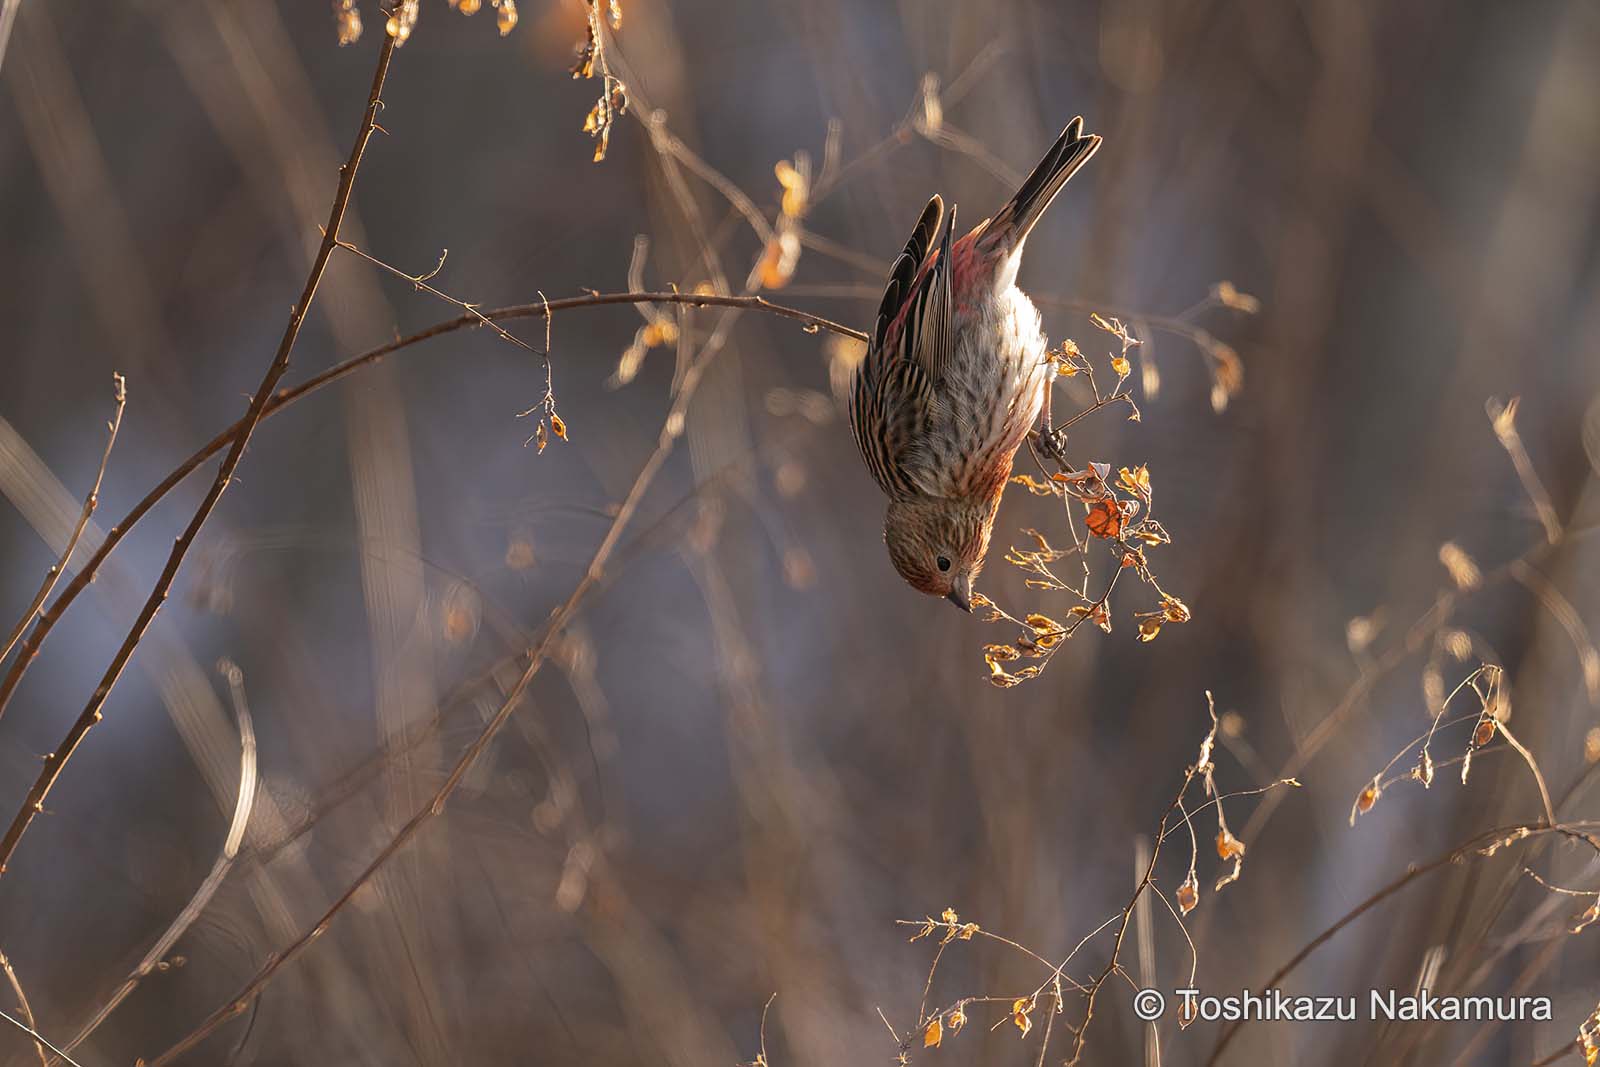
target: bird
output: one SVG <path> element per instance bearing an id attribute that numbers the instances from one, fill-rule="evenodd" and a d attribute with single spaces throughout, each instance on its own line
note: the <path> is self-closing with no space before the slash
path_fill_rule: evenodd
<path id="1" fill-rule="evenodd" d="M 891 270 L 867 353 L 855 369 L 847 398 L 852 432 L 867 470 L 888 498 L 883 534 L 893 567 L 911 587 L 972 612 L 974 582 L 983 566 L 997 509 L 1017 451 L 1037 421 L 1050 433 L 1048 397 L 1055 373 L 1037 308 L 1015 284 L 1026 238 L 1066 183 L 1097 152 L 1102 138 L 1085 132 L 1078 116 L 1065 129 L 1007 204 L 960 239 L 952 240 L 957 209 L 934 194 Z"/>

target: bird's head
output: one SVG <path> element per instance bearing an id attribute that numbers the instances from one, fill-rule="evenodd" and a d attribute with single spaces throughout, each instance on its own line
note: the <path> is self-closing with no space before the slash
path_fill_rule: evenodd
<path id="1" fill-rule="evenodd" d="M 974 581 L 983 566 L 998 498 L 992 501 L 927 498 L 890 502 L 885 521 L 885 539 L 892 562 L 899 574 L 914 588 L 929 595 L 945 598 L 970 613 Z"/>

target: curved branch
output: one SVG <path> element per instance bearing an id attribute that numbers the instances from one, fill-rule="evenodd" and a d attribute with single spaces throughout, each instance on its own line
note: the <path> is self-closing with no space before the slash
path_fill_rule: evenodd
<path id="1" fill-rule="evenodd" d="M 351 883 L 318 918 L 282 950 L 273 954 L 232 999 L 213 1011 L 196 1028 L 148 1063 L 150 1067 L 165 1067 L 229 1021 L 245 1012 L 274 977 L 317 940 L 362 888 L 433 819 L 442 812 L 453 793 L 520 704 L 525 693 L 548 656 L 552 642 L 570 623 L 587 594 L 602 580 L 613 553 L 644 496 L 681 437 L 685 415 L 708 366 L 726 339 L 731 314 L 724 317 L 686 368 L 675 390 L 655 447 L 640 470 L 575 587 L 548 618 L 538 638 L 526 652 L 526 662 L 517 681 L 506 692 L 499 708 L 457 759 L 439 788 L 389 839 Z M 635 303 L 670 296 L 657 302 L 766 309 L 860 338 L 854 331 L 790 309 L 780 309 L 757 296 L 721 297 L 674 294 L 593 294 L 588 298 L 576 298 L 568 306 L 605 303 Z M 546 315 L 562 306 L 556 301 L 517 309 L 527 315 Z"/>
<path id="2" fill-rule="evenodd" d="M 286 372 L 302 325 L 339 240 L 339 232 L 353 192 L 355 180 L 367 145 L 375 129 L 383 89 L 397 40 L 386 35 L 380 48 L 362 124 L 343 167 L 322 240 L 299 300 L 294 306 L 276 352 L 231 438 L 231 445 L 212 484 L 170 552 L 168 560 L 134 622 L 86 704 L 60 745 L 50 754 L 0 844 L 0 876 L 4 872 L 22 838 L 67 763 L 90 729 L 101 720 L 105 703 L 153 619 L 163 605 L 187 553 L 230 483 L 257 424 L 261 421 L 279 381 Z M 36 651 L 36 646 L 20 655 L 18 665 L 25 665 Z"/>
<path id="3" fill-rule="evenodd" d="M 1583 841 L 1600 851 L 1600 841 L 1584 830 L 1592 823 L 1579 822 L 1559 825 L 1524 824 L 1494 829 L 1477 834 L 1460 845 L 1426 862 L 1408 866 L 1406 872 L 1375 892 L 1311 940 L 1262 984 L 1261 989 L 1275 988 L 1316 950 L 1371 909 L 1426 875 L 1459 862 L 1477 853 L 1488 855 L 1500 847 L 1522 840 L 1557 834 Z M 1240 1020 L 1223 1029 L 1206 1063 L 1206 1067 L 1214 1067 L 1246 1020 Z"/>
<path id="4" fill-rule="evenodd" d="M 234 810 L 224 844 L 209 873 L 185 906 L 105 1003 L 98 1008 L 65 1046 L 67 1052 L 73 1051 L 83 1044 L 134 991 L 140 981 L 161 966 L 170 950 L 199 917 L 219 889 L 234 863 L 252 812 L 259 781 L 256 741 L 243 687 L 242 673 L 230 660 L 222 660 L 218 667 L 230 689 L 240 741 L 240 777 Z"/>
<path id="5" fill-rule="evenodd" d="M 823 330 L 866 343 L 866 334 L 825 318 L 757 296 L 745 296 L 667 292 L 594 293 L 552 301 L 508 306 L 448 319 L 345 360 L 291 388 L 284 388 L 272 395 L 259 416 L 263 421 L 300 399 L 394 353 L 433 338 L 482 325 L 482 318 L 496 322 L 527 318 L 542 318 L 559 310 L 618 305 L 665 304 L 698 307 L 722 307 L 761 311 L 800 322 L 809 330 Z M 176 467 L 108 531 L 102 544 L 46 610 L 42 612 L 0 685 L 0 717 L 47 636 L 73 601 L 85 590 L 117 545 L 163 498 L 207 460 L 235 442 L 246 426 L 248 415 L 223 430 Z"/>

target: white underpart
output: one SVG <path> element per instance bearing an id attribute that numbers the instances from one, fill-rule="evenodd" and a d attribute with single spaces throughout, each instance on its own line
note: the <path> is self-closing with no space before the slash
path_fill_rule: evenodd
<path id="1" fill-rule="evenodd" d="M 928 473 L 936 475 L 938 496 L 967 496 L 1002 457 L 1016 451 L 1042 411 L 1053 370 L 1047 358 L 1047 342 L 1042 332 L 1040 314 L 1026 295 L 1010 284 L 958 315 L 956 325 L 956 352 L 942 388 L 936 435 L 941 441 L 955 442 L 956 455 L 946 457 Z"/>

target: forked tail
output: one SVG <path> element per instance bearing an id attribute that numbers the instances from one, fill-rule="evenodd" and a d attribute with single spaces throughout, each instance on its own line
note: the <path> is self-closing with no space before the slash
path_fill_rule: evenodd
<path id="1" fill-rule="evenodd" d="M 980 238 L 984 245 L 1003 239 L 1011 250 L 1019 247 L 1064 185 L 1095 152 L 1101 144 L 1100 136 L 1083 134 L 1083 118 L 1075 117 L 1066 127 L 1050 150 L 1023 183 L 1013 198 L 992 220 Z"/>

